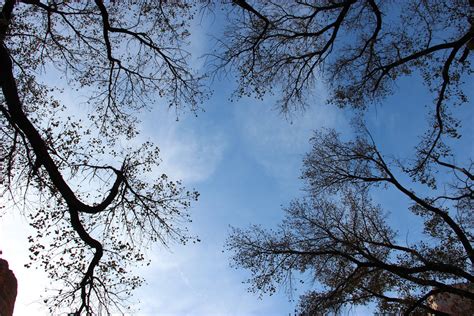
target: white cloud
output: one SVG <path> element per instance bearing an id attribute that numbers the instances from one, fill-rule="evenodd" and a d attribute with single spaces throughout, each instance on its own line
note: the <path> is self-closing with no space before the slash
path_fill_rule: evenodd
<path id="1" fill-rule="evenodd" d="M 186 183 L 203 181 L 209 178 L 215 170 L 219 162 L 222 158 L 225 147 L 225 141 L 223 135 L 206 135 L 208 136 L 197 135 L 189 131 L 183 132 L 176 130 L 171 137 L 160 140 L 160 135 L 153 135 L 159 145 L 161 150 L 161 156 L 163 161 L 161 167 L 174 178 L 183 180 Z"/>
<path id="2" fill-rule="evenodd" d="M 140 136 L 140 140 L 152 140 L 160 149 L 160 155 L 162 160 L 159 170 L 166 173 L 174 179 L 182 180 L 186 184 L 200 182 L 205 180 L 212 176 L 222 158 L 227 145 L 226 135 L 214 126 L 207 124 L 202 120 L 193 116 L 184 114 L 180 120 L 176 122 L 176 117 L 174 112 L 158 108 L 147 114 L 142 120 L 143 131 Z"/>

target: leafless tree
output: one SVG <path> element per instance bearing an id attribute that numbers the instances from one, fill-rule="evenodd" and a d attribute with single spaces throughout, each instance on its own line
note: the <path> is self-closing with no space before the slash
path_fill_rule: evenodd
<path id="1" fill-rule="evenodd" d="M 465 92 L 472 80 L 472 50 L 474 46 L 473 1 L 320 1 L 233 1 L 228 32 L 213 60 L 216 71 L 235 70 L 239 73 L 239 95 L 254 95 L 261 98 L 267 93 L 282 93 L 278 106 L 283 112 L 312 104 L 315 84 L 325 83 L 329 92 L 328 102 L 338 106 L 362 110 L 393 93 L 396 81 L 402 75 L 424 80 L 428 93 L 434 94 L 434 105 L 430 112 L 429 127 L 410 157 L 386 157 L 380 151 L 363 123 L 356 123 L 356 139 L 343 142 L 334 130 L 318 131 L 312 140 L 313 148 L 304 161 L 303 177 L 306 181 L 308 196 L 291 204 L 286 210 L 287 217 L 276 231 L 269 231 L 256 226 L 246 230 L 235 229 L 227 241 L 235 266 L 250 269 L 252 289 L 273 292 L 278 284 L 291 282 L 295 271 L 311 273 L 317 285 L 314 290 L 301 297 L 298 312 L 304 316 L 340 310 L 342 306 L 376 301 L 380 312 L 444 314 L 429 307 L 427 299 L 434 294 L 446 292 L 474 300 L 473 292 L 455 285 L 461 283 L 472 285 L 474 257 L 473 246 L 473 166 L 471 157 L 459 157 L 453 147 L 459 139 L 463 118 L 455 115 L 453 109 L 468 102 Z M 375 204 L 370 197 L 374 190 L 394 190 L 411 201 L 409 210 L 424 220 L 423 232 L 429 241 L 417 240 L 403 243 L 388 223 L 382 206 Z"/>
<path id="2" fill-rule="evenodd" d="M 240 76 L 238 93 L 262 96 L 269 91 L 282 89 L 281 108 L 285 112 L 293 106 L 304 105 L 313 100 L 307 97 L 319 78 L 331 87 L 330 102 L 343 106 L 365 107 L 367 103 L 381 98 L 390 92 L 397 77 L 420 71 L 429 78 L 442 79 L 439 100 L 444 99 L 447 88 L 458 80 L 452 73 L 469 71 L 464 65 L 474 44 L 472 40 L 472 20 L 469 0 L 425 1 L 406 1 L 402 3 L 390 1 L 325 0 L 311 1 L 231 1 L 234 8 L 230 13 L 226 36 L 220 42 L 221 46 L 217 52 L 214 67 L 229 67 L 238 71 Z"/>
<path id="3" fill-rule="evenodd" d="M 453 293 L 474 301 L 474 293 L 460 289 L 454 284 L 463 283 L 471 284 L 474 280 L 473 269 L 474 256 L 473 247 L 474 216 L 472 212 L 473 186 L 472 164 L 467 168 L 439 165 L 452 171 L 453 179 L 450 192 L 435 196 L 420 195 L 402 183 L 395 175 L 399 161 L 387 161 L 380 153 L 370 137 L 359 137 L 354 141 L 342 142 L 334 130 L 316 133 L 312 140 L 313 149 L 305 159 L 304 178 L 307 184 L 309 197 L 292 203 L 286 210 L 287 216 L 277 231 L 269 232 L 255 226 L 247 230 L 235 229 L 227 242 L 229 249 L 235 252 L 233 259 L 236 265 L 250 269 L 253 276 L 251 281 L 255 290 L 274 291 L 277 283 L 291 281 L 293 273 L 309 271 L 322 289 L 312 291 L 301 298 L 299 313 L 306 315 L 338 309 L 347 304 L 365 304 L 371 301 L 377 301 L 380 312 L 402 312 L 406 314 L 434 312 L 425 302 L 430 295 L 443 292 Z M 395 231 L 389 226 L 382 208 L 370 199 L 370 189 L 381 185 L 396 190 L 411 201 L 410 210 L 424 219 L 424 233 L 430 241 L 416 240 L 409 243 L 401 242 Z"/>
<path id="4" fill-rule="evenodd" d="M 152 179 L 146 177 L 159 162 L 158 149 L 149 142 L 137 148 L 121 148 L 117 143 L 119 137 L 131 141 L 137 134 L 135 113 L 159 101 L 168 100 L 169 106 L 178 107 L 186 105 L 196 110 L 204 96 L 199 77 L 190 70 L 184 45 L 189 34 L 187 27 L 194 10 L 193 5 L 184 1 L 73 1 L 7 0 L 2 3 L 0 21 L 0 83 L 2 91 L 0 98 L 0 150 L 3 169 L 1 188 L 4 197 L 25 212 L 37 234 L 29 237 L 32 263 L 43 266 L 52 279 L 60 282 L 57 292 L 45 301 L 54 315 L 64 310 L 78 314 L 108 314 L 121 309 L 131 291 L 142 283 L 142 278 L 129 274 L 133 263 L 146 262 L 143 251 L 153 241 L 166 245 L 172 241 L 186 242 L 192 240 L 184 225 L 190 220 L 186 209 L 199 194 L 184 189 L 179 182 L 170 181 L 166 175 Z M 60 92 L 55 87 L 44 84 L 46 76 L 59 76 L 71 86 L 89 96 L 83 108 L 56 100 Z M 66 111 L 75 107 L 79 112 L 88 113 L 87 119 L 77 120 Z"/>
<path id="5" fill-rule="evenodd" d="M 432 129 L 428 131 L 418 151 L 426 153 L 416 168 L 424 168 L 428 155 L 435 151 L 443 133 L 456 137 L 456 121 L 451 117 L 446 103 L 453 104 L 466 103 L 466 96 L 464 91 L 466 80 L 472 73 L 470 52 L 474 47 L 474 20 L 472 16 L 473 0 L 419 1 L 414 0 L 400 2 L 367 0 L 315 1 L 231 1 L 226 32 L 210 63 L 216 73 L 228 70 L 237 71 L 239 84 L 236 95 L 252 95 L 261 98 L 269 92 L 281 95 L 278 106 L 284 113 L 294 108 L 303 108 L 315 100 L 312 94 L 317 84 L 324 84 L 329 92 L 328 102 L 341 107 L 365 108 L 372 103 L 381 101 L 393 91 L 397 78 L 414 74 L 422 77 L 428 87 L 435 95 L 435 102 Z"/>

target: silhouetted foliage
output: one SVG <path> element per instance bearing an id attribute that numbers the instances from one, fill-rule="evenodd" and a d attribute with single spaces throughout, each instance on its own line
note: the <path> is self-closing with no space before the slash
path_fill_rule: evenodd
<path id="1" fill-rule="evenodd" d="M 288 280 L 293 270 L 311 271 L 325 289 L 309 293 L 302 298 L 299 311 L 304 314 L 336 309 L 345 304 L 361 304 L 376 299 L 381 311 L 427 311 L 426 300 L 429 295 L 447 291 L 473 299 L 473 294 L 451 284 L 472 281 L 473 250 L 472 245 L 472 163 L 460 166 L 449 144 L 457 140 L 460 122 L 449 112 L 449 107 L 467 102 L 464 81 L 472 72 L 473 27 L 472 0 L 381 1 L 373 0 L 251 1 L 236 0 L 222 3 L 229 11 L 228 28 L 214 56 L 215 70 L 236 70 L 240 76 L 237 94 L 262 97 L 269 92 L 282 92 L 279 107 L 284 112 L 311 104 L 313 87 L 319 82 L 328 86 L 330 104 L 362 109 L 392 93 L 397 77 L 414 74 L 421 75 L 435 99 L 431 124 L 410 161 L 384 158 L 361 123 L 357 140 L 344 143 L 333 130 L 315 134 L 313 150 L 304 162 L 309 197 L 288 207 L 288 217 L 277 233 L 255 228 L 248 231 L 236 230 L 229 240 L 229 247 L 236 252 L 235 263 L 253 270 L 256 289 L 274 290 L 276 283 Z M 203 97 L 201 82 L 188 67 L 184 48 L 193 6 L 185 1 L 75 1 L 5 0 L 0 19 L 0 113 L 0 154 L 5 171 L 2 188 L 16 205 L 22 206 L 38 233 L 30 238 L 33 263 L 41 264 L 53 279 L 64 282 L 48 303 L 53 313 L 70 307 L 74 313 L 112 313 L 142 280 L 129 274 L 130 263 L 145 261 L 142 251 L 150 242 L 186 241 L 190 239 L 182 224 L 188 221 L 187 207 L 198 193 L 187 191 L 164 175 L 152 182 L 144 178 L 159 161 L 157 148 L 148 142 L 137 148 L 120 148 L 119 139 L 131 140 L 137 135 L 135 113 L 164 97 L 175 108 L 185 104 L 195 110 Z M 371 189 L 376 185 L 397 190 L 412 201 L 411 211 L 425 219 L 425 232 L 433 240 L 402 246 L 386 222 L 381 208 L 370 200 Z M 86 103 L 91 113 L 82 121 L 64 112 L 71 109 L 54 98 L 60 91 L 43 83 L 42 73 L 58 76 L 88 96 Z M 400 181 L 396 174 L 404 174 L 431 190 L 433 194 L 418 193 Z M 435 172 L 444 169 L 451 172 L 452 178 L 438 180 Z M 437 187 L 446 188 L 441 195 Z"/>
<path id="2" fill-rule="evenodd" d="M 401 183 L 395 175 L 399 161 L 386 161 L 369 137 L 358 137 L 354 142 L 342 142 L 334 130 L 316 133 L 312 140 L 313 150 L 305 157 L 303 177 L 306 181 L 309 197 L 293 202 L 286 210 L 286 218 L 277 231 L 269 232 L 255 226 L 247 230 L 235 229 L 228 241 L 228 247 L 235 252 L 234 261 L 237 265 L 250 269 L 253 275 L 252 285 L 255 289 L 273 292 L 277 283 L 290 281 L 294 271 L 309 271 L 324 289 L 306 294 L 301 299 L 299 313 L 308 315 L 339 308 L 347 304 L 365 304 L 370 301 L 378 301 L 380 312 L 415 312 L 422 308 L 427 309 L 426 300 L 432 294 L 442 292 L 455 293 L 474 300 L 474 294 L 451 286 L 456 283 L 473 282 L 472 265 L 474 258 L 472 249 L 474 222 L 472 211 L 472 165 L 463 173 L 453 170 L 452 188 L 440 196 L 419 195 Z M 380 205 L 374 204 L 369 195 L 371 187 L 381 185 L 397 190 L 412 201 L 411 210 L 424 218 L 424 232 L 430 240 L 403 243 L 386 221 L 386 217 Z"/>
<path id="3" fill-rule="evenodd" d="M 45 301 L 54 315 L 66 310 L 78 314 L 109 314 L 122 308 L 131 291 L 142 283 L 142 279 L 129 273 L 134 263 L 146 262 L 143 250 L 155 241 L 165 245 L 173 241 L 185 243 L 191 239 L 184 226 L 189 220 L 187 209 L 199 194 L 184 189 L 179 182 L 170 181 L 166 175 L 151 177 L 153 169 L 159 162 L 158 149 L 151 143 L 123 148 L 117 141 L 121 139 L 131 144 L 137 133 L 135 113 L 163 100 L 168 100 L 169 106 L 178 107 L 185 105 L 196 110 L 203 97 L 200 81 L 187 66 L 188 54 L 182 49 L 189 34 L 187 27 L 194 8 L 185 1 L 164 2 L 160 1 L 73 1 L 5 0 L 1 9 L 0 38 L 0 83 L 2 90 L 0 98 L 0 151 L 3 165 L 1 189 L 4 196 L 25 212 L 37 234 L 29 237 L 32 264 L 42 266 L 52 279 L 59 282 L 57 292 Z M 43 82 L 55 75 L 88 96 L 81 109 L 54 99 L 61 91 Z M 81 120 L 70 114 L 71 109 L 83 114 Z"/>
<path id="4" fill-rule="evenodd" d="M 320 1 L 236 1 L 226 39 L 221 42 L 221 51 L 214 60 L 218 70 L 235 68 L 240 74 L 238 94 L 262 97 L 269 92 L 282 93 L 278 106 L 284 112 L 296 107 L 305 107 L 313 101 L 312 91 L 318 82 L 326 84 L 329 91 L 328 102 L 343 107 L 362 109 L 379 102 L 393 92 L 396 80 L 401 76 L 420 76 L 434 97 L 434 105 L 430 113 L 429 127 L 410 157 L 386 157 L 380 151 L 363 123 L 355 122 L 356 138 L 351 141 L 342 141 L 336 130 L 317 131 L 312 139 L 313 148 L 304 161 L 303 177 L 309 195 L 286 208 L 286 218 L 274 232 L 256 226 L 246 229 L 234 229 L 227 242 L 235 266 L 247 268 L 252 272 L 251 288 L 257 291 L 274 292 L 279 285 L 292 282 L 295 272 L 310 273 L 316 282 L 315 289 L 302 296 L 297 312 L 303 315 L 316 315 L 340 310 L 344 306 L 377 302 L 379 312 L 414 313 L 440 313 L 432 310 L 427 301 L 430 296 L 444 292 L 456 294 L 474 301 L 474 293 L 455 285 L 473 282 L 474 182 L 472 158 L 456 157 L 457 152 L 452 149 L 460 137 L 462 117 L 456 117 L 450 109 L 467 102 L 466 83 L 472 81 L 472 50 L 474 46 L 474 3 L 467 1 Z M 410 211 L 421 217 L 424 223 L 423 234 L 428 239 L 403 242 L 387 221 L 383 208 L 372 201 L 373 191 L 394 190 L 410 201 Z"/>
<path id="5" fill-rule="evenodd" d="M 405 1 L 401 3 L 390 1 L 325 0 L 313 1 L 232 1 L 235 9 L 230 12 L 227 31 L 215 56 L 214 65 L 218 69 L 235 69 L 240 75 L 238 94 L 261 97 L 269 92 L 283 92 L 279 104 L 282 111 L 287 111 L 293 107 L 304 106 L 313 102 L 311 92 L 319 80 L 330 86 L 329 102 L 342 106 L 365 107 L 368 103 L 382 98 L 391 92 L 396 78 L 418 71 L 437 89 L 441 81 L 450 81 L 451 89 L 460 79 L 460 75 L 471 68 L 463 66 L 473 46 L 470 21 L 471 17 L 468 0 L 424 1 Z M 446 91 L 439 93 L 442 100 Z M 459 61 L 453 62 L 456 57 Z"/>

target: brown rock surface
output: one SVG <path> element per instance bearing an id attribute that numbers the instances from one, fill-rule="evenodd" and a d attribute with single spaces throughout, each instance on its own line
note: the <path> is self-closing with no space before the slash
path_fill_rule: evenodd
<path id="1" fill-rule="evenodd" d="M 428 299 L 428 305 L 432 308 L 438 311 L 446 313 L 450 315 L 457 316 L 470 316 L 474 315 L 474 302 L 468 299 L 454 294 L 446 293 L 431 295 Z M 454 287 L 474 292 L 474 284 L 455 284 Z"/>
<path id="2" fill-rule="evenodd" d="M 13 315 L 13 311 L 17 293 L 17 281 L 15 276 L 13 272 L 9 269 L 8 262 L 5 260 L 0 258 L 0 316 L 9 316 Z"/>

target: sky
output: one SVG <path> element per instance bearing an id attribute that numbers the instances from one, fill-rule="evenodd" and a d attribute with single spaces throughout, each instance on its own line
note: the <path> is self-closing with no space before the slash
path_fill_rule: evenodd
<path id="1" fill-rule="evenodd" d="M 229 264 L 230 254 L 223 250 L 231 226 L 243 228 L 253 224 L 260 224 L 265 227 L 275 227 L 283 217 L 282 207 L 303 194 L 303 183 L 299 178 L 304 154 L 310 150 L 309 140 L 313 131 L 322 127 L 333 127 L 347 136 L 352 135 L 349 123 L 354 114 L 325 104 L 326 93 L 323 88 L 316 92 L 317 99 L 307 111 L 294 114 L 289 120 L 273 108 L 277 97 L 270 96 L 261 101 L 245 97 L 230 103 L 229 98 L 235 85 L 231 78 L 224 78 L 211 84 L 215 93 L 203 106 L 197 117 L 192 113 L 181 113 L 178 121 L 174 111 L 158 104 L 149 112 L 141 115 L 141 133 L 138 140 L 152 140 L 160 147 L 162 162 L 160 171 L 165 172 L 174 180 L 181 179 L 187 188 L 194 188 L 200 192 L 200 200 L 191 207 L 192 222 L 189 226 L 190 232 L 202 239 L 199 244 L 173 245 L 168 250 L 158 245 L 149 251 L 152 264 L 136 271 L 147 280 L 131 300 L 132 307 L 140 310 L 136 315 L 182 316 L 227 315 L 243 316 L 258 315 L 290 315 L 294 310 L 301 288 L 290 295 L 283 288 L 272 296 L 249 293 L 244 282 L 250 275 L 247 271 L 232 268 Z M 412 149 L 426 122 L 426 105 L 430 105 L 432 100 L 424 91 L 419 81 L 401 80 L 396 94 L 385 101 L 383 105 L 374 106 L 364 116 L 370 130 L 382 150 L 390 154 L 407 152 Z M 19 290 L 14 315 L 47 315 L 46 311 L 41 309 L 40 296 L 50 283 L 41 271 L 24 269 L 23 265 L 28 262 L 27 236 L 31 234 L 25 218 L 17 212 L 6 212 L 0 222 L 0 248 L 3 252 L 2 258 L 7 259 L 19 282 Z M 401 212 L 407 202 L 395 194 L 383 192 L 373 198 L 391 212 L 390 223 L 405 235 L 416 237 L 418 222 L 406 212 Z M 193 56 L 200 56 L 213 45 L 208 33 L 213 28 L 220 27 L 220 23 L 215 20 L 205 25 L 194 22 L 191 49 Z M 371 311 L 370 307 L 348 310 L 347 315 L 365 315 Z M 471 157 L 474 152 L 472 140 L 468 137 L 462 150 Z M 65 91 L 64 102 L 74 102 L 73 91 Z M 474 122 L 472 111 L 466 111 L 467 122 Z M 202 60 L 196 58 L 191 61 L 196 67 L 202 67 Z M 467 135 L 474 135 L 472 128 L 467 127 Z"/>
<path id="2" fill-rule="evenodd" d="M 264 296 L 260 300 L 257 295 L 247 292 L 247 286 L 241 283 L 249 276 L 246 272 L 229 267 L 229 253 L 223 252 L 225 239 L 230 231 L 230 226 L 244 227 L 254 223 L 269 227 L 277 225 L 283 215 L 280 207 L 301 194 L 302 183 L 298 179 L 303 155 L 310 149 L 309 142 L 312 130 L 320 126 L 334 127 L 347 125 L 347 119 L 342 111 L 329 107 L 321 99 L 321 104 L 288 120 L 273 108 L 274 98 L 258 102 L 252 99 L 244 99 L 231 103 L 228 98 L 232 90 L 232 82 L 223 82 L 214 96 L 205 105 L 205 111 L 196 116 L 191 113 L 185 113 L 176 121 L 175 112 L 162 108 L 157 108 L 143 116 L 141 139 L 154 141 L 160 148 L 162 163 L 160 171 L 166 172 L 172 179 L 181 179 L 186 187 L 197 189 L 201 195 L 199 200 L 191 209 L 193 223 L 189 226 L 191 234 L 198 235 L 201 240 L 200 244 L 175 245 L 167 249 L 157 246 L 149 253 L 152 260 L 152 266 L 138 270 L 148 283 L 138 290 L 134 298 L 141 301 L 132 306 L 141 309 L 140 315 L 287 315 L 293 312 L 295 302 L 283 290 L 272 297 Z M 19 281 L 19 292 L 14 315 L 38 315 L 38 304 L 34 303 L 48 282 L 40 272 L 24 269 L 28 254 L 26 220 L 20 215 L 7 213 L 0 222 L 0 246 L 3 251 L 3 258 L 8 260 Z"/>

